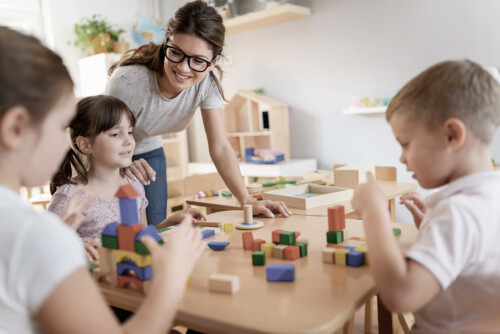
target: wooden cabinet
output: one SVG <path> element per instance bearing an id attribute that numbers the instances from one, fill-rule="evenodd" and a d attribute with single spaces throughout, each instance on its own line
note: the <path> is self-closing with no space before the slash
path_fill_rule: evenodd
<path id="1" fill-rule="evenodd" d="M 168 197 L 167 202 L 167 216 L 171 214 L 174 211 L 183 209 L 184 200 L 183 181 L 184 178 L 187 174 L 188 158 L 187 137 L 185 130 L 181 132 L 169 135 L 168 138 L 163 138 L 163 148 L 166 156 L 167 172 Z"/>

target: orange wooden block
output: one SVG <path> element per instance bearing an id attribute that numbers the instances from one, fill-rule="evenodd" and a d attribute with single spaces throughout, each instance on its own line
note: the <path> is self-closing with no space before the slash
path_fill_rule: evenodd
<path id="1" fill-rule="evenodd" d="M 339 249 L 343 248 L 343 246 L 339 244 L 328 244 L 327 246 L 331 248 Z"/>
<path id="2" fill-rule="evenodd" d="M 252 243 L 252 250 L 255 251 L 261 251 L 261 247 L 265 242 L 265 240 L 261 239 L 254 239 Z"/>
<path id="3" fill-rule="evenodd" d="M 300 247 L 293 245 L 289 245 L 291 246 L 287 246 L 283 251 L 283 256 L 285 260 L 292 260 L 292 261 L 300 258 Z"/>
<path id="4" fill-rule="evenodd" d="M 277 229 L 278 230 L 273 230 L 272 233 L 272 242 L 276 243 L 280 243 L 280 233 L 285 232 L 285 230 Z"/>
<path id="5" fill-rule="evenodd" d="M 118 224 L 118 228 L 117 232 L 118 236 L 118 248 L 122 250 L 126 250 L 128 251 L 135 252 L 135 239 L 137 235 L 141 230 L 144 226 L 143 224 L 129 225 Z"/>
<path id="6" fill-rule="evenodd" d="M 131 285 L 135 286 L 135 288 L 144 294 L 145 292 L 144 288 L 143 281 L 139 280 L 136 276 L 129 274 L 125 275 L 118 275 L 116 276 L 117 280 L 117 287 L 119 288 L 123 288 L 127 287 Z"/>
<path id="7" fill-rule="evenodd" d="M 242 232 L 243 248 L 246 250 L 252 250 L 252 244 L 254 240 L 252 232 L 244 232 L 243 234 Z"/>
<path id="8" fill-rule="evenodd" d="M 297 239 L 301 234 L 302 233 L 296 231 L 294 232 L 295 234 L 295 239 Z"/>
<path id="9" fill-rule="evenodd" d="M 115 197 L 122 198 L 135 198 L 139 197 L 139 195 L 134 187 L 129 183 L 125 185 L 123 185 L 120 187 L 115 195 Z"/>
<path id="10" fill-rule="evenodd" d="M 339 205 L 328 208 L 328 228 L 330 232 L 337 232 L 342 230 L 345 229 L 345 211 L 344 206 L 340 205 Z"/>

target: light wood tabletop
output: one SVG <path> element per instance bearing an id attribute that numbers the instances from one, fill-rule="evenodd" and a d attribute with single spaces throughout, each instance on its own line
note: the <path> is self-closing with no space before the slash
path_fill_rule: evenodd
<path id="1" fill-rule="evenodd" d="M 185 200 L 186 204 L 197 206 L 206 207 L 209 213 L 214 212 L 230 210 L 240 210 L 242 209 L 239 203 L 234 196 L 229 198 L 220 195 L 220 196 L 200 198 L 193 196 L 187 197 Z M 396 198 L 400 196 L 405 192 L 417 190 L 417 186 L 415 183 L 403 182 L 379 181 L 377 183 L 385 194 L 388 201 L 388 205 L 392 221 L 396 221 Z M 327 216 L 327 212 L 326 208 L 338 204 L 344 205 L 346 214 L 354 213 L 354 211 L 349 201 L 308 209 L 288 208 L 296 215 L 321 216 Z"/>
<path id="2" fill-rule="evenodd" d="M 295 282 L 266 282 L 265 266 L 252 266 L 252 251 L 245 251 L 242 246 L 242 231 L 226 232 L 222 231 L 206 240 L 229 241 L 230 245 L 223 251 L 216 252 L 206 248 L 194 270 L 174 322 L 205 333 L 331 333 L 341 328 L 353 314 L 375 291 L 375 284 L 368 265 L 356 268 L 324 263 L 322 259 L 322 252 L 326 245 L 326 233 L 328 226 L 326 217 L 294 215 L 288 218 L 260 219 L 266 224 L 263 228 L 253 231 L 254 237 L 271 242 L 271 231 L 277 229 L 301 232 L 301 236 L 308 238 L 308 255 L 295 261 L 287 261 L 274 258 L 266 258 L 266 264 L 295 264 Z M 143 297 L 137 291 L 114 288 L 104 283 L 98 283 L 108 302 L 112 305 L 133 311 L 137 309 Z M 208 286 L 208 277 L 215 273 L 239 275 L 241 288 L 233 295 L 210 292 Z M 402 230 L 399 241 L 403 249 L 407 249 L 416 239 L 417 231 L 413 224 L 393 224 Z M 224 211 L 209 215 L 210 220 L 217 220 L 223 223 L 240 223 L 244 214 L 240 211 Z M 347 219 L 348 237 L 364 236 L 362 221 Z M 347 241 L 346 244 L 359 245 L 361 241 Z"/>

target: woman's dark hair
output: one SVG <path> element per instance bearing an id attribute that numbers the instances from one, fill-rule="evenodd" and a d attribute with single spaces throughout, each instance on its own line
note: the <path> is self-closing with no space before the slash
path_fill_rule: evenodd
<path id="1" fill-rule="evenodd" d="M 158 45 L 150 43 L 128 51 L 124 54 L 121 60 L 111 66 L 108 72 L 110 76 L 117 67 L 131 65 L 143 65 L 162 76 L 165 75 L 164 66 L 165 53 L 163 45 L 165 44 L 168 38 L 175 34 L 187 34 L 194 35 L 208 43 L 212 49 L 213 54 L 213 58 L 222 54 L 225 37 L 225 29 L 222 18 L 213 7 L 208 6 L 206 2 L 199 0 L 187 3 L 178 9 L 174 15 L 168 22 L 166 26 L 165 40 L 162 45 Z M 223 99 L 226 100 L 220 82 L 215 73 L 210 72 L 211 77 L 216 83 L 219 91 Z M 222 81 L 223 72 L 218 64 L 215 66 Z"/>
<path id="2" fill-rule="evenodd" d="M 80 183 L 85 184 L 88 182 L 87 171 L 88 167 L 81 157 L 83 154 L 79 149 L 76 143 L 77 137 L 81 136 L 92 140 L 99 134 L 112 128 L 121 122 L 122 117 L 125 115 L 129 118 L 132 128 L 135 126 L 135 118 L 128 106 L 122 101 L 116 97 L 103 95 L 98 95 L 81 99 L 77 105 L 77 113 L 75 117 L 69 125 L 71 144 L 72 145 L 58 171 L 51 180 L 50 187 L 51 194 L 54 194 L 59 187 L 65 184 L 73 184 Z M 78 182 L 73 181 L 73 169 L 76 174 L 76 181 Z"/>
<path id="3" fill-rule="evenodd" d="M 31 36 L 27 36 L 0 25 L 0 119 L 6 111 L 16 106 L 23 106 L 27 109 L 32 120 L 40 123 L 65 92 L 71 92 L 73 85 L 71 77 L 60 56 L 41 44 L 39 40 Z"/>

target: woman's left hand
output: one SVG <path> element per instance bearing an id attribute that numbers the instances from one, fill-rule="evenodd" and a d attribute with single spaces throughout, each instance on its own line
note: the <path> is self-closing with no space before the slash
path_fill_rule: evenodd
<path id="1" fill-rule="evenodd" d="M 253 209 L 253 216 L 261 214 L 265 216 L 270 218 L 274 218 L 274 213 L 280 213 L 285 217 L 289 217 L 292 213 L 283 202 L 279 201 L 264 200 L 258 201 L 249 200 L 244 203 L 247 204 L 251 204 Z"/>

